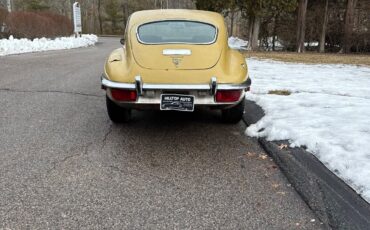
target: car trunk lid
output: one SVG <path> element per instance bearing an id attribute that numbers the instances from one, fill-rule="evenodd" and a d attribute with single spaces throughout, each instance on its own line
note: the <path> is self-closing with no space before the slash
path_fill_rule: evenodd
<path id="1" fill-rule="evenodd" d="M 144 68 L 159 70 L 194 70 L 209 69 L 215 66 L 219 61 L 222 51 L 222 47 L 220 47 L 216 44 L 206 45 L 196 45 L 176 44 L 150 45 L 142 44 L 134 41 L 132 48 L 133 55 L 138 65 Z"/>

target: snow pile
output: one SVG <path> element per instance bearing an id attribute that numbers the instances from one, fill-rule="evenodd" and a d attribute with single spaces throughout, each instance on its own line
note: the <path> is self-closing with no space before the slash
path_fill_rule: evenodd
<path id="1" fill-rule="evenodd" d="M 304 42 L 304 44 L 307 48 L 308 46 L 311 47 L 315 47 L 319 46 L 319 42 L 315 41 L 313 42 Z"/>
<path id="2" fill-rule="evenodd" d="M 249 41 L 246 41 L 237 37 L 229 37 L 228 42 L 230 48 L 235 49 L 243 50 L 247 50 L 248 42 Z M 264 50 L 266 50 L 271 51 L 273 46 L 273 37 L 268 37 L 267 41 L 268 47 L 263 46 L 261 46 L 266 44 L 259 40 L 258 43 L 261 47 L 259 48 L 264 48 Z M 275 43 L 275 50 L 282 50 L 284 47 L 280 41 L 276 38 Z"/>
<path id="3" fill-rule="evenodd" d="M 242 49 L 246 50 L 246 49 L 248 45 L 248 41 L 246 41 L 236 37 L 229 37 L 228 41 L 229 45 L 230 48 L 235 49 Z"/>
<path id="4" fill-rule="evenodd" d="M 263 43 L 261 44 L 261 41 L 259 41 L 260 46 L 261 45 L 264 45 L 264 50 L 268 51 L 272 51 L 274 40 L 273 42 L 273 37 L 268 37 L 267 42 L 268 43 L 268 47 L 265 46 L 267 45 Z M 275 39 L 275 49 L 276 51 L 280 51 L 284 49 L 284 46 L 276 36 Z"/>
<path id="5" fill-rule="evenodd" d="M 76 37 L 63 37 L 52 39 L 43 38 L 31 40 L 27 39 L 14 39 L 11 35 L 9 39 L 0 39 L 0 56 L 5 56 L 5 55 L 25 53 L 46 51 L 51 50 L 59 50 L 77 48 L 81 47 L 85 47 L 93 45 L 98 41 L 98 37 L 95 35 L 82 35 L 82 37 L 74 38 Z"/>
<path id="6" fill-rule="evenodd" d="M 269 140 L 290 140 L 291 147 L 300 146 L 306 146 L 307 150 L 311 152 L 329 168 L 351 186 L 370 203 L 370 150 L 368 146 L 370 142 L 370 68 L 347 65 L 313 65 L 286 63 L 267 60 L 248 59 L 250 73 L 253 81 L 251 94 L 247 94 L 247 99 L 254 101 L 264 109 L 266 115 L 257 123 L 249 127 L 246 132 L 249 136 L 260 137 L 265 137 Z M 293 94 L 287 96 L 268 94 L 269 90 L 287 90 Z"/>

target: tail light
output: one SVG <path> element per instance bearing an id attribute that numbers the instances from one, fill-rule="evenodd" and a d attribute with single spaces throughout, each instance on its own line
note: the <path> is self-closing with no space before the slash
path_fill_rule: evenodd
<path id="1" fill-rule="evenodd" d="M 111 94 L 113 99 L 119 101 L 136 101 L 137 99 L 137 92 L 133 90 L 129 90 L 115 89 L 111 89 Z"/>
<path id="2" fill-rule="evenodd" d="M 237 102 L 239 100 L 242 93 L 242 91 L 240 90 L 217 90 L 215 98 L 216 98 L 216 102 Z"/>

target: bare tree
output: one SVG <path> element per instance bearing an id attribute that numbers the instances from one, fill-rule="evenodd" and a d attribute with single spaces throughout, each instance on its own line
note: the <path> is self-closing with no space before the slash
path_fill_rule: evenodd
<path id="1" fill-rule="evenodd" d="M 128 9 L 129 7 L 128 0 L 123 0 L 122 6 L 123 12 L 123 25 L 126 26 L 128 20 L 129 14 L 129 9 Z"/>
<path id="2" fill-rule="evenodd" d="M 328 20 L 328 10 L 329 0 L 325 0 L 325 7 L 323 20 L 322 31 L 321 29 L 320 43 L 319 52 L 321 53 L 325 52 L 325 47 L 326 35 L 326 31 Z"/>
<path id="3" fill-rule="evenodd" d="M 351 47 L 352 43 L 352 35 L 354 24 L 354 10 L 357 3 L 357 0 L 347 0 L 347 5 L 345 17 L 344 32 L 343 46 L 342 51 L 346 53 L 350 52 Z"/>
<path id="4" fill-rule="evenodd" d="M 308 0 L 299 0 L 298 10 L 297 27 L 297 52 L 299 53 L 304 52 L 305 33 L 306 23 L 306 16 L 307 6 Z"/>
<path id="5" fill-rule="evenodd" d="M 249 40 L 247 49 L 252 50 L 257 50 L 259 46 L 258 40 L 259 36 L 260 27 L 261 23 L 261 18 L 258 16 L 254 16 L 249 18 Z"/>
<path id="6" fill-rule="evenodd" d="M 97 8 L 98 12 L 99 29 L 100 34 L 103 34 L 103 23 L 101 9 L 102 3 L 101 5 L 101 0 L 98 0 Z"/>

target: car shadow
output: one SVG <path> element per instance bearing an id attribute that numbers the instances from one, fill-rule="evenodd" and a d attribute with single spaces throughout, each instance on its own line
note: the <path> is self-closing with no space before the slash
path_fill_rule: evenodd
<path id="1" fill-rule="evenodd" d="M 220 111 L 214 110 L 197 110 L 193 112 L 189 112 L 167 111 L 158 111 L 153 110 L 149 111 L 134 111 L 132 115 L 133 115 L 130 124 L 135 124 L 143 122 L 150 122 L 154 124 L 154 125 L 159 124 L 161 125 L 179 123 L 202 123 L 223 124 L 221 121 L 221 115 Z"/>
<path id="2" fill-rule="evenodd" d="M 104 150 L 109 152 L 115 157 L 116 163 L 122 167 L 127 167 L 127 161 L 148 169 L 161 165 L 163 169 L 172 164 L 189 164 L 195 159 L 202 159 L 201 162 L 206 165 L 214 165 L 226 160 L 228 153 L 234 152 L 236 148 L 240 149 L 241 145 L 239 140 L 234 135 L 242 136 L 244 128 L 241 121 L 239 124 L 226 124 L 221 122 L 221 115 L 219 111 L 199 110 L 192 113 L 169 111 L 133 111 L 133 118 L 129 123 L 117 124 L 112 124 L 112 131 L 108 140 L 111 147 Z"/>

